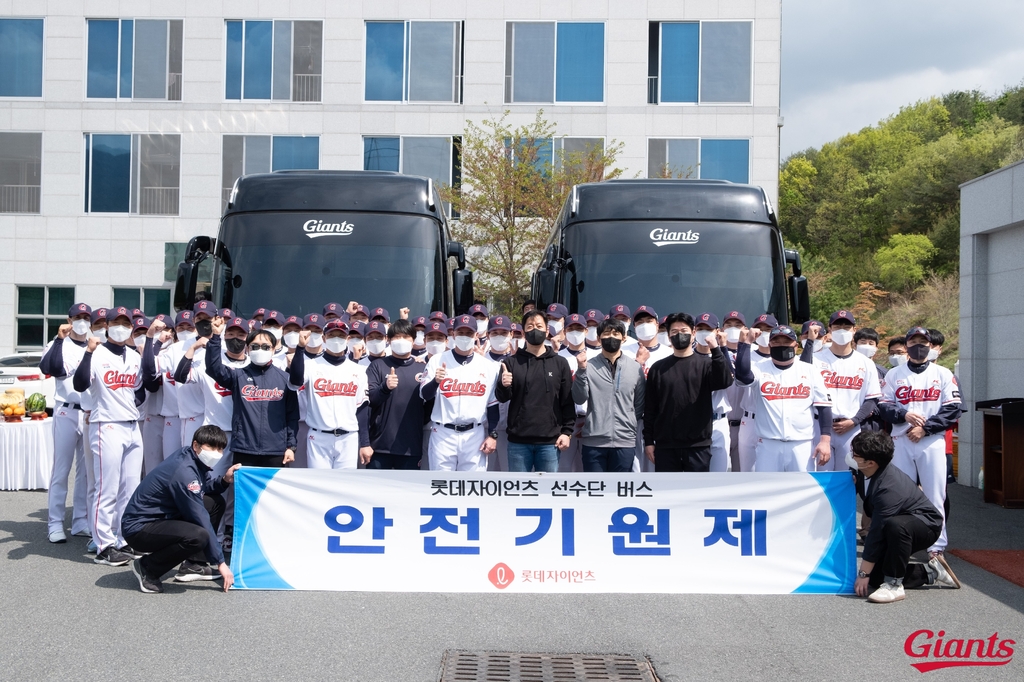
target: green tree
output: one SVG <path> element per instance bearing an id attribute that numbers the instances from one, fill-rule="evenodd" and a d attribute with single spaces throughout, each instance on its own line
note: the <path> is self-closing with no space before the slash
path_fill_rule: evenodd
<path id="1" fill-rule="evenodd" d="M 929 239 L 923 235 L 898 234 L 890 238 L 888 245 L 879 249 L 874 255 L 874 259 L 879 269 L 882 283 L 891 290 L 904 291 L 921 282 L 925 275 L 925 266 L 935 253 L 935 248 Z"/>

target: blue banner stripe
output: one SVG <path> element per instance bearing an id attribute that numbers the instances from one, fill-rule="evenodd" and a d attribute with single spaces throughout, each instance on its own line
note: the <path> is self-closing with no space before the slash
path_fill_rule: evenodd
<path id="1" fill-rule="evenodd" d="M 833 514 L 833 524 L 829 544 L 815 568 L 801 586 L 792 593 L 813 594 L 852 594 L 856 572 L 856 554 L 855 531 L 856 509 L 855 493 L 852 477 L 848 471 L 840 472 L 808 472 L 823 490 L 831 506 Z"/>
<path id="2" fill-rule="evenodd" d="M 236 579 L 235 587 L 241 589 L 294 589 L 291 585 L 282 579 L 267 559 L 259 542 L 253 515 L 260 496 L 273 478 L 279 472 L 278 468 L 241 468 L 235 475 L 235 511 L 232 562 L 231 567 Z"/>

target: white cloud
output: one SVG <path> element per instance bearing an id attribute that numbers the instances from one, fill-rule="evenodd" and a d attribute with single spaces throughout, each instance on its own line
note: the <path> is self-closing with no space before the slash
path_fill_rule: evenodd
<path id="1" fill-rule="evenodd" d="M 1001 91 L 1004 87 L 1020 83 L 1024 74 L 1024 49 L 1001 53 L 987 62 L 959 70 L 947 71 L 933 67 L 874 80 L 844 85 L 824 91 L 812 92 L 784 105 L 782 111 L 786 121 L 782 131 L 782 157 L 809 147 L 818 147 L 847 133 L 855 132 L 899 111 L 900 107 L 954 90 L 969 90 L 978 89 L 990 94 Z"/>

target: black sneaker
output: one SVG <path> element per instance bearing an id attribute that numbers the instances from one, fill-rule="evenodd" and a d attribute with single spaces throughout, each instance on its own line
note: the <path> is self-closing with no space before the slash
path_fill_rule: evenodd
<path id="1" fill-rule="evenodd" d="M 162 585 L 159 580 L 154 580 L 147 575 L 141 565 L 141 560 L 137 559 L 131 562 L 131 569 L 139 583 L 140 590 L 144 593 L 163 593 Z"/>
<path id="2" fill-rule="evenodd" d="M 177 582 L 212 581 L 220 577 L 219 572 L 215 572 L 213 568 L 209 565 L 204 563 L 198 563 L 186 560 L 181 565 L 173 580 Z"/>
<path id="3" fill-rule="evenodd" d="M 127 564 L 132 560 L 132 556 L 121 552 L 112 546 L 110 546 L 97 554 L 94 558 L 94 563 L 112 566 L 122 566 Z"/>
<path id="4" fill-rule="evenodd" d="M 117 552 L 118 551 L 129 556 L 135 560 L 143 558 L 143 554 L 126 543 L 124 546 L 117 548 Z"/>

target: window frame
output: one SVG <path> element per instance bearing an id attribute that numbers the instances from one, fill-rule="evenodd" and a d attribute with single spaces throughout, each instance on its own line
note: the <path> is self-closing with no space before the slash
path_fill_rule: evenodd
<path id="1" fill-rule="evenodd" d="M 448 180 L 446 184 L 452 187 L 461 187 L 462 176 L 461 161 L 461 153 L 459 156 L 460 164 L 458 180 L 455 175 L 455 162 L 456 149 L 454 139 L 464 137 L 458 134 L 444 135 L 413 135 L 391 134 L 362 134 L 360 138 L 365 151 L 365 140 L 369 138 L 399 138 L 399 158 L 398 162 L 399 168 L 397 172 L 404 175 L 405 147 L 404 139 L 409 138 L 418 138 L 449 139 L 449 151 L 447 155 L 448 167 Z M 454 213 L 450 204 L 445 204 L 449 220 L 459 220 L 458 214 Z M 364 157 L 361 165 L 365 169 L 366 162 L 364 150 Z"/>
<path id="2" fill-rule="evenodd" d="M 15 289 L 14 322 L 14 331 L 13 348 L 16 353 L 29 352 L 45 348 L 51 338 L 49 334 L 49 321 L 59 319 L 61 324 L 66 322 L 67 316 L 65 311 L 58 315 L 54 315 L 47 313 L 49 306 L 51 288 L 62 289 L 72 289 L 72 301 L 76 300 L 75 295 L 76 285 L 16 284 Z M 18 335 L 19 323 L 20 319 L 36 320 L 43 323 L 43 341 L 41 346 L 18 345 Z M 18 312 L 18 307 L 20 300 L 20 288 L 42 288 L 44 292 L 42 314 L 23 314 Z"/>
<path id="3" fill-rule="evenodd" d="M 167 72 L 168 82 L 165 88 L 165 96 L 161 98 L 143 98 L 135 96 L 134 78 L 135 70 L 135 41 L 137 35 L 134 22 L 139 20 L 146 21 L 167 21 L 167 58 L 168 70 L 170 66 L 171 34 L 170 21 L 182 21 L 182 71 L 184 71 L 185 54 L 184 17 L 171 17 L 157 16 L 149 17 L 127 16 L 121 17 L 93 16 L 84 18 L 85 24 L 83 46 L 83 86 L 82 102 L 94 101 L 99 102 L 165 102 L 170 103 L 183 102 L 185 93 L 183 73 L 179 74 L 181 81 L 180 87 L 181 97 L 176 100 L 169 99 L 166 95 L 166 91 L 169 86 L 170 71 Z M 88 56 L 89 42 L 89 21 L 118 21 L 118 53 L 116 79 L 117 96 L 113 97 L 88 97 L 88 84 L 89 62 Z M 122 72 L 121 53 L 123 21 L 131 20 L 133 24 L 133 39 L 131 55 L 132 63 L 132 97 L 122 97 L 120 93 L 120 84 Z"/>
<path id="4" fill-rule="evenodd" d="M 752 183 L 752 174 L 753 158 L 751 152 L 752 137 L 733 136 L 725 137 L 713 136 L 705 137 L 681 135 L 679 136 L 650 136 L 646 138 L 645 159 L 645 168 L 649 170 L 650 166 L 650 157 L 651 141 L 656 140 L 697 140 L 697 159 L 696 176 L 688 179 L 708 179 L 702 177 L 703 159 L 703 141 L 708 140 L 735 141 L 747 141 L 747 185 Z M 662 179 L 660 178 L 652 178 L 648 175 L 644 179 Z"/>
<path id="5" fill-rule="evenodd" d="M 40 181 L 39 185 L 40 205 L 40 210 L 34 213 L 28 212 L 0 212 L 0 216 L 8 215 L 15 216 L 20 215 L 37 216 L 42 215 L 43 199 L 43 179 L 45 176 L 45 164 L 43 151 L 44 147 L 43 141 L 44 131 L 40 130 L 5 130 L 0 132 L 11 134 L 38 134 L 40 137 Z"/>
<path id="6" fill-rule="evenodd" d="M 403 20 L 395 19 L 363 19 L 361 83 L 362 103 L 368 105 L 409 105 L 432 106 L 464 106 L 465 72 L 465 19 L 424 18 Z M 453 56 L 457 82 L 457 101 L 413 100 L 409 98 L 410 84 L 410 75 L 409 62 L 411 58 L 410 40 L 412 23 L 454 23 L 459 25 L 456 47 L 457 54 Z M 403 24 L 402 91 L 402 100 L 366 100 L 366 72 L 367 68 L 368 24 L 373 23 L 398 23 L 400 20 Z M 371 137 L 382 137 L 385 135 L 371 135 Z"/>
<path id="7" fill-rule="evenodd" d="M 146 307 L 146 291 L 166 291 L 169 296 L 167 312 L 156 314 L 164 314 L 173 315 L 173 301 L 174 291 L 173 287 L 161 286 L 121 286 L 111 285 L 111 300 L 116 308 L 116 294 L 117 290 L 137 290 L 139 297 L 139 305 L 131 307 L 136 307 L 145 313 Z"/>
<path id="8" fill-rule="evenodd" d="M 221 96 L 223 102 L 241 104 L 247 102 L 310 105 L 322 105 L 324 101 L 324 75 L 326 35 L 324 31 L 325 17 L 313 18 L 292 17 L 286 18 L 266 17 L 248 18 L 224 17 L 221 36 L 223 41 L 221 67 Z M 321 26 L 320 75 L 321 79 L 320 90 L 320 99 L 316 101 L 294 99 L 294 86 L 295 22 L 319 22 Z M 245 98 L 245 23 L 251 21 L 267 21 L 271 22 L 271 52 L 270 56 L 271 72 L 271 98 Z M 289 54 L 289 99 L 273 99 L 274 62 L 274 46 L 276 42 L 275 25 L 279 21 L 286 21 L 291 23 L 291 50 Z M 227 97 L 227 74 L 228 46 L 227 31 L 229 22 L 242 22 L 242 39 L 240 97 L 236 99 Z"/>
<path id="9" fill-rule="evenodd" d="M 506 72 L 510 72 L 511 84 L 509 101 L 505 101 L 505 83 L 502 84 L 504 106 L 536 106 L 541 105 L 564 106 L 592 106 L 601 107 L 608 106 L 607 98 L 608 88 L 608 19 L 576 19 L 568 20 L 538 19 L 507 19 L 505 23 L 502 58 L 511 60 L 511 65 L 503 64 L 503 81 Z M 602 24 L 604 28 L 602 44 L 602 97 L 600 101 L 557 100 L 558 74 L 558 24 Z M 510 46 L 508 24 L 525 24 L 528 23 L 548 23 L 554 25 L 552 76 L 552 101 L 514 101 L 515 84 L 515 48 L 514 37 Z"/>
<path id="10" fill-rule="evenodd" d="M 753 106 L 754 84 L 754 55 L 755 25 L 756 19 L 743 19 L 651 20 L 658 23 L 658 37 L 659 41 L 658 54 L 658 103 L 648 103 L 648 106 L 680 106 L 684 107 L 707 106 L 749 107 Z M 750 39 L 750 83 L 747 102 L 731 102 L 705 101 L 701 99 L 702 71 L 702 49 L 704 42 L 704 26 L 708 23 L 747 23 L 751 24 Z M 663 58 L 664 46 L 663 28 L 665 23 L 697 23 L 699 27 L 698 34 L 697 65 L 697 100 L 693 102 L 665 102 L 662 98 L 662 86 L 664 82 Z M 740 139 L 738 138 L 722 138 L 726 139 Z"/>
<path id="11" fill-rule="evenodd" d="M 133 216 L 141 218 L 177 218 L 181 217 L 182 166 L 183 149 L 182 142 L 184 136 L 180 133 L 146 132 L 119 132 L 83 131 L 83 147 L 82 162 L 80 168 L 81 176 L 84 180 L 83 215 L 112 216 Z M 178 212 L 174 214 L 143 213 L 131 210 L 131 199 L 133 190 L 137 190 L 136 199 L 139 200 L 141 172 L 136 166 L 140 161 L 141 153 L 141 136 L 175 136 L 179 137 L 178 160 L 179 171 L 178 184 Z M 125 136 L 130 138 L 129 175 L 129 210 L 124 212 L 103 212 L 90 210 L 92 203 L 92 184 L 94 177 L 90 167 L 94 160 L 90 151 L 91 135 L 108 135 Z M 140 138 L 138 145 L 135 138 Z"/>
<path id="12" fill-rule="evenodd" d="M 41 65 L 41 84 L 39 96 L 0 96 L 0 101 L 7 102 L 15 102 L 19 101 L 36 102 L 46 99 L 47 94 L 46 90 L 47 76 L 47 20 L 45 16 L 36 15 L 16 16 L 1 16 L 0 20 L 8 19 L 15 20 L 41 20 L 43 23 L 42 40 Z"/>

